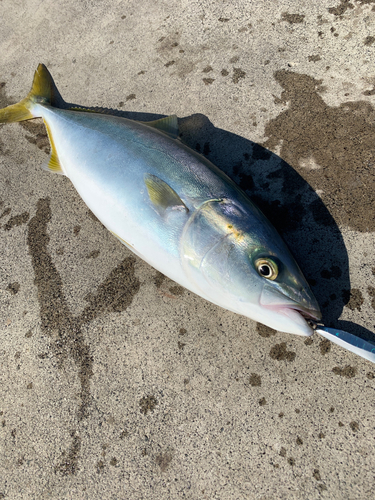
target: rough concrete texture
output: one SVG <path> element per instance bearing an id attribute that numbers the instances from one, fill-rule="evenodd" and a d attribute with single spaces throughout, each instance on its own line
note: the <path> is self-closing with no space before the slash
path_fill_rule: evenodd
<path id="1" fill-rule="evenodd" d="M 0 336 L 0 498 L 11 499 L 259 499 L 374 499 L 374 365 L 316 336 L 309 339 L 278 333 L 217 307 L 182 289 L 134 256 L 97 222 L 67 179 L 42 171 L 49 148 L 43 124 L 38 121 L 0 126 Z M 261 207 L 291 247 L 322 308 L 325 322 L 369 339 L 375 339 L 374 180 L 375 0 L 318 0 L 314 2 L 268 1 L 82 1 L 1 1 L 0 46 L 0 107 L 25 98 L 38 62 L 46 63 L 64 100 L 72 104 L 107 107 L 127 117 L 145 120 L 177 113 L 183 140 L 227 172 Z"/>

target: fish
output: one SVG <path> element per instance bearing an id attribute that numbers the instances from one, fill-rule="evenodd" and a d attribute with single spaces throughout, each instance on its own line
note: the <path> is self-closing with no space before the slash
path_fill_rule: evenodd
<path id="1" fill-rule="evenodd" d="M 51 145 L 51 156 L 43 167 L 46 171 L 67 176 L 85 203 L 106 228 L 135 254 L 172 280 L 205 299 L 225 309 L 247 317 L 278 331 L 310 337 L 321 317 L 319 305 L 299 267 L 283 239 L 260 210 L 234 182 L 206 158 L 182 143 L 178 134 L 178 120 L 175 115 L 149 122 L 135 121 L 108 113 L 79 108 L 63 109 L 55 106 L 53 93 L 54 82 L 46 66 L 40 64 L 35 73 L 31 90 L 24 100 L 0 110 L 0 123 L 13 122 L 42 117 Z"/>

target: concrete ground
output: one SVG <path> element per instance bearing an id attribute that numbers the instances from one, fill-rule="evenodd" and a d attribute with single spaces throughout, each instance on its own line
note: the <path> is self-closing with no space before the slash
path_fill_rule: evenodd
<path id="1" fill-rule="evenodd" d="M 140 499 L 374 499 L 374 410 L 375 366 L 317 336 L 307 339 L 277 332 L 208 303 L 177 285 L 134 256 L 95 219 L 66 178 L 45 173 L 39 166 L 48 159 L 49 145 L 41 120 L 0 126 L 0 499 Z M 375 339 L 374 174 L 375 0 L 256 1 L 71 1 L 3 0 L 0 5 L 0 102 L 1 108 L 26 96 L 39 61 L 47 65 L 63 98 L 71 104 L 108 107 L 130 118 L 146 120 L 177 113 L 184 141 L 222 168 L 258 203 L 291 247 L 323 310 L 325 323 L 369 339 Z"/>

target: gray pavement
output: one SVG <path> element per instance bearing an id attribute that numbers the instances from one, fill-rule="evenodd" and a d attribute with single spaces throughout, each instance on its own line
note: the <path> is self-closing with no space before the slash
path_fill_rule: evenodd
<path id="1" fill-rule="evenodd" d="M 0 499 L 221 499 L 374 499 L 374 365 L 318 337 L 308 339 L 279 333 L 217 307 L 181 288 L 130 253 L 95 219 L 66 178 L 44 172 L 39 166 L 48 159 L 49 145 L 41 120 L 0 126 Z M 266 1 L 115 2 L 4 0 L 0 3 L 0 107 L 25 98 L 39 62 L 46 63 L 64 100 L 77 105 L 106 107 L 130 118 L 147 120 L 175 113 L 179 118 L 182 140 L 211 159 L 247 191 L 283 235 L 312 286 L 328 326 L 336 326 L 371 340 L 375 338 L 374 176 L 375 0 Z"/>

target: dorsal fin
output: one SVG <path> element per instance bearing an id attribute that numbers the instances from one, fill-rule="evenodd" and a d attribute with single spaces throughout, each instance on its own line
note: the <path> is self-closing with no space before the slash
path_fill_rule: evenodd
<path id="1" fill-rule="evenodd" d="M 151 174 L 146 174 L 144 178 L 146 186 L 150 200 L 160 215 L 163 215 L 168 209 L 175 210 L 183 210 L 188 211 L 188 209 L 176 192 L 166 183 L 156 176 Z"/>
<path id="2" fill-rule="evenodd" d="M 178 119 L 176 115 L 171 115 L 161 119 L 147 122 L 141 121 L 139 122 L 159 130 L 174 139 L 178 138 L 179 132 L 178 123 Z M 118 114 L 114 111 L 106 108 L 97 108 L 91 109 L 79 106 L 74 106 L 69 108 L 70 111 L 85 112 L 104 114 L 107 114 L 115 116 Z"/>
<path id="3" fill-rule="evenodd" d="M 117 114 L 115 112 L 111 112 L 112 110 L 105 108 L 96 107 L 92 109 L 79 106 L 74 106 L 69 108 L 68 107 L 69 111 L 86 112 L 101 114 L 108 114 L 113 115 Z"/>
<path id="4" fill-rule="evenodd" d="M 57 154 L 53 138 L 52 133 L 49 126 L 46 121 L 43 120 L 47 130 L 47 132 L 51 147 L 51 154 L 48 163 L 43 164 L 42 167 L 44 170 L 48 171 L 62 175 L 65 175 Z"/>
<path id="5" fill-rule="evenodd" d="M 147 122 L 141 122 L 146 125 L 157 129 L 163 132 L 169 136 L 175 139 L 177 138 L 179 133 L 178 124 L 178 120 L 176 115 L 172 115 L 167 117 L 153 121 Z"/>

